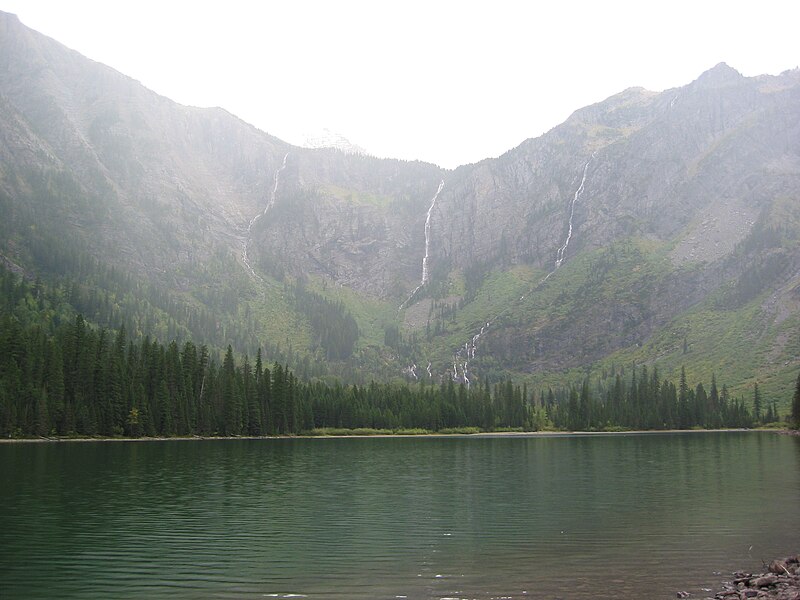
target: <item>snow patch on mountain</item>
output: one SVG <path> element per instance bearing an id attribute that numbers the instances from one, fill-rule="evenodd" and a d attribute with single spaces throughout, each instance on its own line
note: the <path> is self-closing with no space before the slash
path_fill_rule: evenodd
<path id="1" fill-rule="evenodd" d="M 367 151 L 363 148 L 353 143 L 348 139 L 339 133 L 333 132 L 326 127 L 318 131 L 310 133 L 303 133 L 303 139 L 302 146 L 308 148 L 335 148 L 347 154 L 368 155 Z"/>

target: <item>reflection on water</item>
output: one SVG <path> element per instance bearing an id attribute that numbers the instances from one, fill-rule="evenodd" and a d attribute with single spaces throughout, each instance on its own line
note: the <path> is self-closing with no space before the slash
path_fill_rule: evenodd
<path id="1" fill-rule="evenodd" d="M 694 433 L 608 436 L 472 438 L 340 439 L 125 443 L 25 444 L 0 446 L 0 574 L 0 598 L 214 597 L 407 598 L 674 598 L 676 590 L 687 590 L 702 598 L 701 588 L 715 586 L 736 568 L 759 568 L 762 560 L 799 551 L 800 439 L 765 433 Z"/>

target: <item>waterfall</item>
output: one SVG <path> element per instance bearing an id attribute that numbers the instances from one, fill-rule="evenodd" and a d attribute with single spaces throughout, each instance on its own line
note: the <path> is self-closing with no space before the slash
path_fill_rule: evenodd
<path id="1" fill-rule="evenodd" d="M 470 360 L 475 358 L 479 339 L 490 327 L 492 323 L 509 312 L 512 307 L 508 307 L 487 322 L 480 329 L 464 346 L 455 352 L 453 358 L 453 381 L 462 381 L 469 387 L 470 383 L 468 367 Z M 520 301 L 544 283 L 560 268 L 566 257 L 566 252 L 573 234 L 573 225 L 575 205 L 584 193 L 588 169 L 596 154 L 596 150 L 584 165 L 580 182 L 574 194 L 570 204 L 570 212 L 568 220 L 568 229 L 566 238 L 561 246 L 557 250 L 554 268 L 534 286 L 520 297 Z M 463 356 L 462 374 L 460 378 L 456 366 L 458 362 Z"/>
<path id="2" fill-rule="evenodd" d="M 412 364 L 411 366 L 406 367 L 403 372 L 408 375 L 412 377 L 413 377 L 414 380 L 418 380 L 417 369 L 418 368 L 416 364 Z"/>
<path id="3" fill-rule="evenodd" d="M 430 243 L 431 221 L 431 215 L 437 199 L 444 185 L 444 180 L 442 180 L 439 185 L 426 214 L 426 219 L 424 228 L 425 242 L 425 251 L 422 263 L 422 270 L 421 285 L 425 285 L 429 278 L 428 264 Z"/>
<path id="4" fill-rule="evenodd" d="M 253 227 L 259 219 L 266 215 L 270 208 L 274 205 L 277 195 L 280 177 L 281 172 L 286 168 L 289 153 L 287 152 L 284 157 L 281 165 L 274 175 L 274 185 L 270 196 L 262 212 L 257 213 L 249 222 L 243 246 L 242 261 L 252 277 L 262 279 L 255 272 L 250 263 L 248 253 L 248 249 L 251 238 L 251 232 Z"/>
<path id="5" fill-rule="evenodd" d="M 573 222 L 575 205 L 585 188 L 585 184 L 588 168 L 594 155 L 594 153 L 584 166 L 582 178 L 580 184 L 573 197 L 570 208 L 570 214 L 568 222 L 568 233 L 563 245 L 558 249 L 556 258 L 554 271 L 559 268 L 565 258 L 565 254 L 571 239 L 573 231 Z"/>
<path id="6" fill-rule="evenodd" d="M 468 369 L 470 360 L 476 358 L 477 345 L 480 338 L 487 330 L 490 327 L 491 321 L 481 327 L 478 333 L 472 336 L 469 342 L 465 343 L 463 347 L 456 352 L 454 357 L 454 361 L 464 356 L 464 360 L 462 364 L 462 378 L 469 388 L 470 382 L 468 375 Z M 454 369 L 453 380 L 459 381 L 457 370 Z M 495 319 L 504 314 L 504 312 L 495 317 Z"/>
<path id="7" fill-rule="evenodd" d="M 430 253 L 431 215 L 436 202 L 444 186 L 444 179 L 440 183 L 427 211 L 424 229 L 425 245 L 424 254 L 422 262 L 422 272 L 420 284 L 413 290 L 409 296 L 398 308 L 398 313 L 410 303 L 420 289 L 428 282 L 429 276 L 428 264 Z M 403 372 L 411 377 L 415 380 L 419 379 L 417 372 L 417 365 L 413 364 L 405 368 Z M 426 369 L 429 377 L 432 379 L 431 364 L 429 361 Z"/>
<path id="8" fill-rule="evenodd" d="M 421 288 L 428 282 L 429 276 L 429 271 L 428 267 L 430 243 L 431 221 L 432 211 L 435 205 L 436 201 L 444 186 L 444 179 L 440 183 L 436 192 L 427 211 L 424 229 L 425 244 L 424 255 L 422 262 L 422 272 L 420 284 L 414 289 L 406 300 L 398 307 L 398 311 L 402 310 L 406 306 L 407 306 Z"/>

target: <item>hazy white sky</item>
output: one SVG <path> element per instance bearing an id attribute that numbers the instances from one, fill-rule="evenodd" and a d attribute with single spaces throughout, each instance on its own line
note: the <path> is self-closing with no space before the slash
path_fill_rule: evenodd
<path id="1" fill-rule="evenodd" d="M 800 66 L 800 3 L 795 0 L 724 1 L 674 0 L 659 2 L 602 0 L 493 1 L 354 1 L 350 0 L 261 2 L 238 0 L 215 2 L 72 0 L 0 0 L 0 10 L 16 13 L 25 24 L 183 104 L 223 107 L 263 130 L 291 142 L 301 143 L 303 134 L 329 128 L 379 156 L 426 160 L 448 168 L 498 155 L 562 122 L 574 110 L 636 85 L 659 91 L 687 83 L 722 60 L 746 75 L 773 74 Z"/>

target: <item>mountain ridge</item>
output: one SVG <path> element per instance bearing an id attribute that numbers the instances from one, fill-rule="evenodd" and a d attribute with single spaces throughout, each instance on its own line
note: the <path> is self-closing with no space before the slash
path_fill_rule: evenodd
<path id="1" fill-rule="evenodd" d="M 6 261 L 45 277 L 72 277 L 52 267 L 44 249 L 62 245 L 56 254 L 85 253 L 163 291 L 171 305 L 217 315 L 221 331 L 242 330 L 237 350 L 252 353 L 254 346 L 270 339 L 313 361 L 324 355 L 341 357 L 331 368 L 344 378 L 377 377 L 402 380 L 409 365 L 431 365 L 434 380 L 478 381 L 516 376 L 535 384 L 578 369 L 593 373 L 614 361 L 665 362 L 673 375 L 678 357 L 647 345 L 686 326 L 696 312 L 754 311 L 767 323 L 764 356 L 752 359 L 737 381 L 740 390 L 763 376 L 776 394 L 798 363 L 800 340 L 791 330 L 797 316 L 800 163 L 800 78 L 796 69 L 777 76 L 745 77 L 722 62 L 685 86 L 657 93 L 634 87 L 574 112 L 565 122 L 497 157 L 449 170 L 426 163 L 345 154 L 333 149 L 303 149 L 281 141 L 219 108 L 184 107 L 0 14 L 0 105 L 0 207 L 9 218 L 0 228 L 0 252 Z M 322 350 L 323 325 L 309 318 L 308 303 L 318 296 L 356 318 L 360 334 L 349 354 Z M 726 357 L 719 370 L 735 373 L 738 358 Z M 225 332 L 209 334 L 220 347 L 231 339 Z"/>

